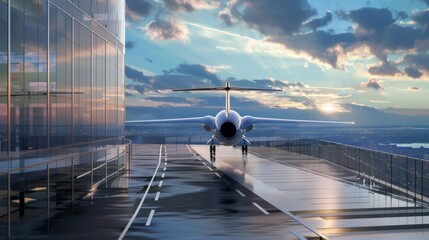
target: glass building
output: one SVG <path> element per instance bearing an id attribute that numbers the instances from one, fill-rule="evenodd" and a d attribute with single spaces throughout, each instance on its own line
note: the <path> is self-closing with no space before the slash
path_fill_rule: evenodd
<path id="1" fill-rule="evenodd" d="M 106 183 L 123 169 L 127 167 L 127 153 L 129 147 L 124 138 L 124 79 L 125 5 L 124 1 L 108 0 L 0 0 L 0 238 L 27 235 L 39 224 L 47 221 L 59 211 L 67 208 L 101 184 Z"/>

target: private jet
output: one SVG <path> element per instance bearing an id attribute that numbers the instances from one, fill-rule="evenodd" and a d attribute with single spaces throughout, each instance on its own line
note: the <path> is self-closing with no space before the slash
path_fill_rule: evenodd
<path id="1" fill-rule="evenodd" d="M 225 109 L 218 112 L 216 116 L 211 116 L 209 115 L 200 117 L 165 119 L 143 120 L 138 120 L 126 121 L 126 123 L 200 123 L 206 131 L 212 133 L 212 138 L 206 143 L 210 145 L 210 155 L 215 154 L 216 148 L 215 142 L 216 143 L 229 146 L 242 144 L 242 153 L 245 154 L 248 150 L 248 145 L 252 144 L 247 140 L 244 134 L 251 131 L 256 123 L 305 123 L 328 124 L 354 124 L 354 122 L 324 121 L 312 120 L 283 119 L 247 116 L 241 116 L 235 111 L 230 108 L 230 91 L 264 91 L 268 92 L 283 91 L 279 89 L 254 88 L 240 87 L 231 87 L 229 82 L 227 80 L 226 86 L 222 87 L 195 88 L 185 89 L 176 89 L 172 91 L 226 91 Z"/>

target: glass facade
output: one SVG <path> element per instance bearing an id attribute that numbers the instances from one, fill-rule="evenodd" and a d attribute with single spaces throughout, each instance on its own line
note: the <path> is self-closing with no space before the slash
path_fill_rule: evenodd
<path id="1" fill-rule="evenodd" d="M 124 1 L 102 0 L 0 0 L 0 214 L 0 238 L 30 234 L 35 225 L 48 219 L 60 209 L 66 209 L 77 200 L 125 168 L 127 163 L 127 153 L 129 146 L 124 139 L 124 78 L 125 10 Z"/>

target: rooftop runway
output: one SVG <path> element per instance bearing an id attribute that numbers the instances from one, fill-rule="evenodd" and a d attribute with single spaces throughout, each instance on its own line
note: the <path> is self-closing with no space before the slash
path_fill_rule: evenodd
<path id="1" fill-rule="evenodd" d="M 119 177 L 106 188 L 100 188 L 81 203 L 77 215 L 58 219 L 52 233 L 48 235 L 52 239 L 65 236 L 71 239 L 79 238 L 132 239 L 315 239 L 323 238 L 337 239 L 429 239 L 429 210 L 411 202 L 380 193 L 376 186 L 363 185 L 356 181 L 347 182 L 338 178 L 353 180 L 353 175 L 343 169 L 330 165 L 323 160 L 274 149 L 262 148 L 248 149 L 262 155 L 250 153 L 243 157 L 239 148 L 217 146 L 215 166 L 205 159 L 210 159 L 208 145 L 145 145 L 133 144 L 132 171 Z"/>

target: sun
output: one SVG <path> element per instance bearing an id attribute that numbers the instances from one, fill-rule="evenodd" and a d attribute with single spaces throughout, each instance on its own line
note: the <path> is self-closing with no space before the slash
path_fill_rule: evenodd
<path id="1" fill-rule="evenodd" d="M 319 104 L 318 109 L 322 112 L 327 114 L 331 114 L 334 113 L 338 111 L 338 105 L 335 103 L 324 103 L 320 105 Z"/>

